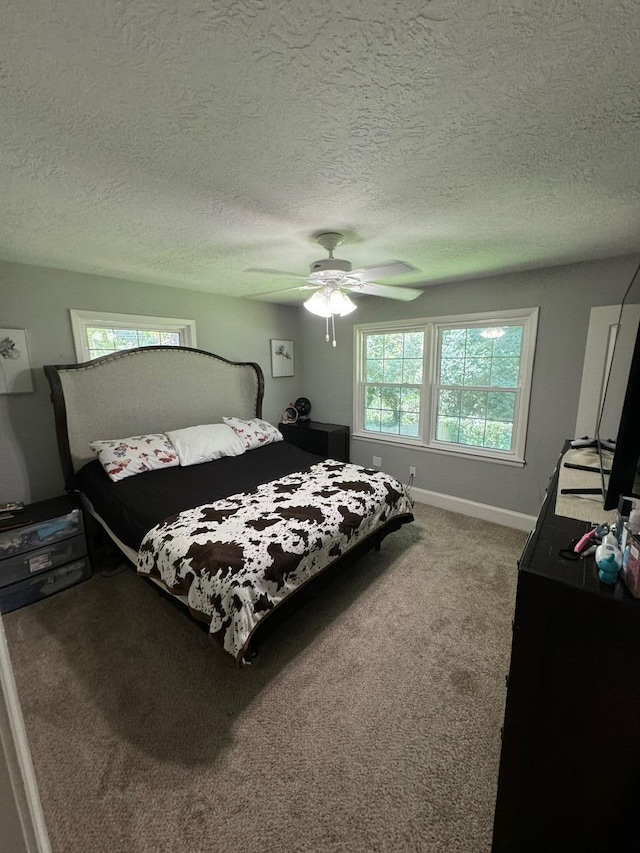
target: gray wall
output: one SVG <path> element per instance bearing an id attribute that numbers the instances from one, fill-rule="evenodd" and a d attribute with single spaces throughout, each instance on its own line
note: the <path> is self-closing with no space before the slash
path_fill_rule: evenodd
<path id="1" fill-rule="evenodd" d="M 565 438 L 573 436 L 577 411 L 590 310 L 592 306 L 620 303 L 639 258 L 626 257 L 430 287 L 415 302 L 402 303 L 372 298 L 360 298 L 358 311 L 337 321 L 337 348 L 324 342 L 324 321 L 303 311 L 300 336 L 304 344 L 304 384 L 301 392 L 312 400 L 314 419 L 353 425 L 353 324 L 417 317 L 430 317 L 537 306 L 540 310 L 526 455 L 525 468 L 452 457 L 431 451 L 396 447 L 365 440 L 352 440 L 352 461 L 370 465 L 373 455 L 382 456 L 382 468 L 406 482 L 410 465 L 416 466 L 416 487 L 530 514 L 538 513 L 550 475 Z"/>
<path id="2" fill-rule="evenodd" d="M 412 304 L 369 298 L 360 298 L 357 313 L 338 321 L 338 348 L 325 344 L 323 321 L 301 309 L 269 305 L 185 290 L 23 265 L 0 262 L 0 327 L 26 328 L 36 384 L 35 394 L 0 396 L 0 496 L 33 501 L 59 493 L 62 486 L 48 386 L 42 371 L 42 364 L 75 362 L 68 308 L 196 318 L 198 346 L 232 359 L 257 361 L 264 369 L 266 384 L 264 416 L 276 424 L 283 408 L 303 393 L 313 401 L 313 419 L 352 424 L 353 323 L 540 306 L 540 314 L 525 468 L 515 468 L 488 462 L 454 458 L 433 452 L 399 448 L 363 440 L 352 440 L 352 460 L 369 465 L 373 455 L 383 456 L 383 468 L 406 482 L 409 465 L 417 467 L 416 487 L 536 515 L 563 440 L 573 435 L 590 310 L 592 306 L 619 303 L 639 259 L 628 257 L 430 287 Z M 296 350 L 296 377 L 271 379 L 269 338 L 294 339 Z"/>
<path id="3" fill-rule="evenodd" d="M 37 500 L 59 494 L 63 488 L 48 385 L 41 366 L 48 363 L 74 363 L 76 359 L 69 315 L 70 308 L 195 319 L 198 347 L 234 360 L 249 360 L 259 362 L 265 374 L 264 418 L 277 424 L 283 408 L 300 394 L 301 355 L 297 339 L 299 309 L 217 296 L 199 292 L 0 261 L 0 328 L 22 328 L 26 330 L 36 389 L 35 393 L 19 395 L 0 395 L 0 499 Z M 272 379 L 270 365 L 270 338 L 292 339 L 296 348 L 296 377 Z"/>

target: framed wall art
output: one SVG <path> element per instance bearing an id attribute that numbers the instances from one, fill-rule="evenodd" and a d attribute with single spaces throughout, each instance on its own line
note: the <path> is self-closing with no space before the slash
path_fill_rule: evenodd
<path id="1" fill-rule="evenodd" d="M 25 331 L 20 329 L 0 329 L 0 394 L 16 394 L 34 392 L 34 387 Z"/>
<path id="2" fill-rule="evenodd" d="M 273 377 L 289 377 L 294 376 L 294 345 L 292 340 L 277 340 L 271 339 L 271 365 Z"/>

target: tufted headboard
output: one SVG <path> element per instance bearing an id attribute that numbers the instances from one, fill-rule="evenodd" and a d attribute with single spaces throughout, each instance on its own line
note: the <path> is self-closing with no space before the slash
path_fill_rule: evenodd
<path id="1" fill-rule="evenodd" d="M 264 382 L 263 372 L 258 364 L 250 362 L 233 362 L 211 353 L 185 347 L 153 346 L 122 351 L 79 364 L 45 365 L 44 369 L 51 388 L 59 450 L 66 486 L 70 486 L 73 475 L 83 465 L 95 457 L 89 446 L 91 440 L 114 439 L 149 433 L 159 433 L 194 425 L 221 422 L 224 415 L 247 419 L 261 416 Z"/>

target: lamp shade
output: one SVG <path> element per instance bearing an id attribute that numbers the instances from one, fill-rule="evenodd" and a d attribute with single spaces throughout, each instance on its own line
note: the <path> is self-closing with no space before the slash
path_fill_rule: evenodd
<path id="1" fill-rule="evenodd" d="M 357 307 L 349 297 L 342 290 L 333 290 L 328 296 L 328 302 L 331 313 L 344 316 L 354 311 Z"/>
<path id="2" fill-rule="evenodd" d="M 355 310 L 357 306 L 352 301 L 345 293 L 338 289 L 324 288 L 315 292 L 308 300 L 304 302 L 304 307 L 310 312 L 319 316 L 327 318 L 333 315 L 345 316 Z"/>
<path id="3" fill-rule="evenodd" d="M 304 307 L 312 313 L 318 316 L 327 318 L 331 316 L 331 311 L 326 294 L 321 290 L 317 290 L 310 298 L 304 302 Z"/>

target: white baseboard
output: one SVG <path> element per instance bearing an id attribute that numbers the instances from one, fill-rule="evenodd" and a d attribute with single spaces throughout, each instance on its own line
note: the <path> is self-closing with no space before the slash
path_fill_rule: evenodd
<path id="1" fill-rule="evenodd" d="M 13 801 L 18 814 L 22 830 L 24 846 L 17 847 L 21 843 L 15 838 L 11 849 L 23 849 L 29 853 L 51 853 L 51 849 L 39 795 L 25 728 L 1 616 L 0 617 L 0 761 L 6 761 L 8 773 L 11 783 Z"/>
<path id="2" fill-rule="evenodd" d="M 524 531 L 529 531 L 534 529 L 537 517 L 507 509 L 418 488 L 412 487 L 410 493 L 417 502 L 423 503 L 443 509 Z"/>

